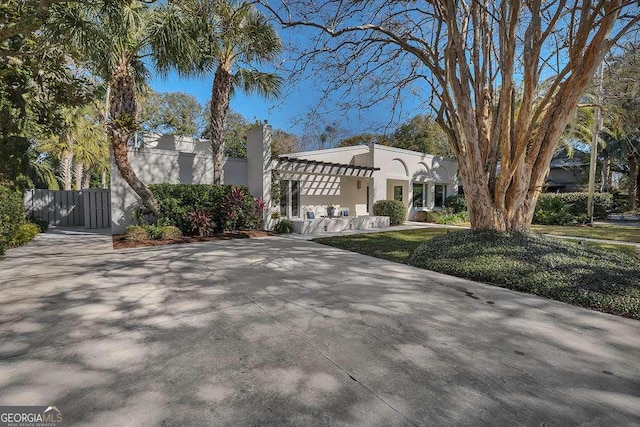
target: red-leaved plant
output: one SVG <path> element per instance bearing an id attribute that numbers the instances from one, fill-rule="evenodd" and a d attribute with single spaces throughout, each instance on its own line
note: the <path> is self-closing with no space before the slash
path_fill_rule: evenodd
<path id="1" fill-rule="evenodd" d="M 226 206 L 226 215 L 227 219 L 231 224 L 231 229 L 234 230 L 236 229 L 236 225 L 239 218 L 242 213 L 242 208 L 245 198 L 245 194 L 240 187 L 232 186 L 231 193 L 227 195 Z"/>
<path id="2" fill-rule="evenodd" d="M 191 224 L 192 230 L 197 231 L 200 236 L 205 236 L 210 234 L 213 225 L 210 214 L 203 210 L 199 209 L 191 212 L 188 215 L 188 219 Z"/>

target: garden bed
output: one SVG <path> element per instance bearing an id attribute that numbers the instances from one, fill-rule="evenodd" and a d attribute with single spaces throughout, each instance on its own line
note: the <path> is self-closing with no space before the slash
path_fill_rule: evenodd
<path id="1" fill-rule="evenodd" d="M 226 232 L 205 236 L 185 236 L 174 239 L 162 239 L 160 240 L 150 239 L 139 241 L 129 241 L 124 234 L 116 235 L 112 237 L 114 249 L 121 249 L 175 244 L 202 242 L 207 242 L 223 240 L 270 237 L 275 233 L 261 230 L 239 230 L 241 231 Z"/>

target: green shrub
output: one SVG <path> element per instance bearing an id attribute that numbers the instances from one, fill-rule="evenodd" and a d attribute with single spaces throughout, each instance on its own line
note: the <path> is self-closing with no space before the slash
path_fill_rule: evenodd
<path id="1" fill-rule="evenodd" d="M 165 230 L 165 226 L 159 225 L 145 225 L 143 227 L 145 231 L 147 238 L 155 240 L 159 240 L 163 238 L 163 235 Z"/>
<path id="2" fill-rule="evenodd" d="M 182 237 L 183 235 L 180 229 L 177 227 L 169 225 L 170 226 L 166 226 L 162 227 L 164 228 L 162 235 L 162 239 L 166 240 L 177 239 Z"/>
<path id="3" fill-rule="evenodd" d="M 282 218 L 275 224 L 273 228 L 274 232 L 281 234 L 289 234 L 293 232 L 294 228 L 293 222 L 289 219 L 285 218 Z"/>
<path id="4" fill-rule="evenodd" d="M 373 206 L 373 214 L 377 216 L 388 216 L 390 219 L 390 224 L 395 225 L 402 224 L 406 219 L 406 215 L 407 211 L 405 205 L 401 201 L 393 200 L 380 200 L 375 202 Z"/>
<path id="5" fill-rule="evenodd" d="M 148 238 L 146 229 L 142 226 L 130 226 L 126 228 L 125 233 L 126 239 L 129 241 L 135 242 L 147 240 Z"/>
<path id="6" fill-rule="evenodd" d="M 452 225 L 461 224 L 469 222 L 469 216 L 467 211 L 462 211 L 457 213 L 442 213 L 437 217 L 436 222 L 439 224 L 448 225 Z"/>
<path id="7" fill-rule="evenodd" d="M 558 197 L 541 197 L 538 201 L 534 213 L 533 222 L 545 225 L 566 225 L 574 221 L 575 217 L 570 211 L 570 207 L 565 201 Z"/>
<path id="8" fill-rule="evenodd" d="M 228 230 L 233 226 L 237 228 L 246 228 L 252 226 L 255 221 L 255 200 L 249 194 L 247 188 L 227 185 L 191 184 L 154 184 L 149 186 L 158 201 L 161 216 L 181 230 L 183 234 L 193 234 L 197 230 L 192 229 L 192 224 L 189 220 L 189 214 L 200 209 L 211 216 L 211 220 L 214 231 L 221 231 Z M 237 188 L 236 193 L 232 194 L 234 188 Z M 243 197 L 238 197 L 238 191 Z"/>
<path id="9" fill-rule="evenodd" d="M 440 217 L 444 215 L 444 212 L 440 211 L 427 211 L 426 214 L 425 221 L 429 223 L 438 223 Z"/>
<path id="10" fill-rule="evenodd" d="M 25 221 L 25 214 L 24 203 L 20 194 L 4 186 L 0 186 L 0 254 L 2 254 L 5 247 L 7 247 L 19 231 L 20 227 Z"/>
<path id="11" fill-rule="evenodd" d="M 27 222 L 19 225 L 17 233 L 13 237 L 8 246 L 15 247 L 23 245 L 27 243 L 40 233 L 40 227 L 36 224 L 31 223 Z"/>
<path id="12" fill-rule="evenodd" d="M 613 200 L 612 213 L 624 213 L 630 211 L 630 205 L 628 195 L 623 193 L 617 193 L 613 195 Z"/>
<path id="13" fill-rule="evenodd" d="M 572 193 L 544 193 L 540 194 L 536 208 L 538 211 L 538 205 L 550 199 L 558 199 L 567 206 L 568 212 L 574 217 L 573 221 L 577 221 L 577 217 L 587 214 L 587 206 L 588 194 L 585 192 L 576 192 Z M 605 218 L 614 209 L 614 196 L 610 193 L 594 193 L 594 218 Z"/>
<path id="14" fill-rule="evenodd" d="M 48 221 L 45 220 L 38 216 L 32 214 L 28 217 L 28 221 L 37 225 L 42 233 L 46 232 L 48 229 L 49 225 Z"/>
<path id="15" fill-rule="evenodd" d="M 455 214 L 462 212 L 467 211 L 467 207 L 466 200 L 464 195 L 453 195 L 445 198 L 445 208 Z"/>

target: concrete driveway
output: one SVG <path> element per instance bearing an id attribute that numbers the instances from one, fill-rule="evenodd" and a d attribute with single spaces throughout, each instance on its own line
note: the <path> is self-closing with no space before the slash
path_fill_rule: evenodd
<path id="1" fill-rule="evenodd" d="M 68 425 L 166 426 L 209 425 L 346 425 L 369 426 L 408 425 L 640 425 L 640 322 L 601 313 L 331 248 L 302 240 L 271 238 L 112 251 L 109 237 L 46 234 L 25 247 L 10 251 L 0 266 L 0 405 L 57 405 Z"/>

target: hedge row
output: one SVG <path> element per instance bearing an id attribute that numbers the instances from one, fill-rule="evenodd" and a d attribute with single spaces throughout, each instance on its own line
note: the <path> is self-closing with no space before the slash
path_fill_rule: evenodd
<path id="1" fill-rule="evenodd" d="M 567 208 L 569 213 L 575 217 L 579 217 L 587 214 L 587 207 L 588 193 L 584 192 L 575 192 L 571 193 L 543 193 L 539 195 L 537 207 L 547 202 L 547 200 L 557 200 L 563 203 Z M 599 218 L 606 218 L 608 214 L 612 212 L 614 207 L 614 196 L 610 193 L 594 193 L 594 217 Z"/>
<path id="2" fill-rule="evenodd" d="M 212 232 L 220 232 L 235 228 L 253 228 L 258 220 L 256 213 L 256 201 L 249 193 L 246 187 L 223 185 L 195 184 L 154 184 L 149 186 L 160 206 L 160 213 L 166 223 L 177 226 L 186 235 L 197 234 L 189 218 L 189 214 L 195 211 L 204 211 L 210 216 Z"/>
<path id="3" fill-rule="evenodd" d="M 581 223 L 587 220 L 587 206 L 588 194 L 585 192 L 575 192 L 571 193 L 543 193 L 539 196 L 534 215 L 533 223 L 552 225 L 564 225 L 574 223 Z M 610 193 L 594 193 L 594 217 L 602 219 L 607 217 L 608 214 L 615 211 L 617 206 L 614 195 Z M 445 206 L 447 210 L 453 213 L 459 213 L 466 210 L 466 201 L 463 195 L 455 195 L 447 198 L 445 202 Z M 425 219 L 430 222 L 437 222 L 437 218 Z"/>
<path id="4" fill-rule="evenodd" d="M 20 231 L 20 227 L 25 221 L 25 212 L 23 200 L 19 193 L 0 185 L 0 254 L 4 253 L 4 249 L 10 246 L 13 240 Z"/>

